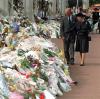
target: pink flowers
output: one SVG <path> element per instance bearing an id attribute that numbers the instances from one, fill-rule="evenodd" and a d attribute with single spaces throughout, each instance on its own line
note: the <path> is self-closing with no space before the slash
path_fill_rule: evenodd
<path id="1" fill-rule="evenodd" d="M 12 92 L 14 93 L 11 93 L 9 99 L 25 99 L 23 98 L 25 97 L 20 94 L 16 92 Z"/>

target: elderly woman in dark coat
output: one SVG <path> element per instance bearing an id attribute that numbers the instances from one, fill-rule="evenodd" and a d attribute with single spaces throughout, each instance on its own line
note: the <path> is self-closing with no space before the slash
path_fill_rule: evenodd
<path id="1" fill-rule="evenodd" d="M 81 59 L 80 66 L 84 66 L 85 57 L 85 53 L 88 53 L 89 49 L 89 33 L 91 29 L 91 27 L 89 23 L 85 18 L 85 16 L 81 13 L 80 13 L 76 15 L 77 21 L 78 21 L 76 27 L 77 31 L 77 35 L 76 46 L 76 51 L 80 52 L 80 57 Z"/>

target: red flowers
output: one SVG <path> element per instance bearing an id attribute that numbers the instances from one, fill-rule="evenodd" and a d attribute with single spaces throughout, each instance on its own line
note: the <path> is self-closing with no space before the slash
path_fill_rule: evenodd
<path id="1" fill-rule="evenodd" d="M 44 93 L 41 93 L 40 95 L 40 99 L 45 99 L 45 97 Z"/>

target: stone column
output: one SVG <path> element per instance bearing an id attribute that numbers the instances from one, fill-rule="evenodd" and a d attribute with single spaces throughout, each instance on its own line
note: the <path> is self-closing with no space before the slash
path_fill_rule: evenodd
<path id="1" fill-rule="evenodd" d="M 89 7 L 89 0 L 82 0 L 83 4 L 83 9 L 88 9 Z"/>
<path id="2" fill-rule="evenodd" d="M 6 11 L 7 15 L 9 15 L 8 6 L 8 0 L 4 0 L 4 10 Z"/>
<path id="3" fill-rule="evenodd" d="M 65 8 L 68 6 L 68 0 L 59 0 L 55 1 L 57 0 L 52 0 L 52 5 L 53 3 L 52 7 L 52 11 L 55 16 L 56 12 L 56 2 L 60 10 L 60 12 L 63 16 Z"/>
<path id="4" fill-rule="evenodd" d="M 36 16 L 38 12 L 38 0 L 33 0 L 34 4 L 33 6 L 34 6 L 33 12 Z"/>
<path id="5" fill-rule="evenodd" d="M 0 0 L 0 14 L 4 16 L 5 16 L 9 15 L 8 6 L 8 0 Z"/>
<path id="6" fill-rule="evenodd" d="M 33 19 L 33 0 L 23 0 L 24 6 L 24 15 L 30 18 L 31 19 Z"/>
<path id="7" fill-rule="evenodd" d="M 52 0 L 52 5 L 53 3 L 52 8 L 52 14 L 55 15 L 56 13 L 56 0 Z"/>
<path id="8" fill-rule="evenodd" d="M 65 8 L 68 7 L 68 0 L 61 0 L 60 3 L 61 8 L 60 6 L 61 10 L 61 14 L 64 15 L 65 11 Z"/>

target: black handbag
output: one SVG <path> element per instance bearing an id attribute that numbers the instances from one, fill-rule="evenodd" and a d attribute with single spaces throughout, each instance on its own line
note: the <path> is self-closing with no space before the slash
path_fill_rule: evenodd
<path id="1" fill-rule="evenodd" d="M 91 36 L 88 36 L 88 41 L 91 41 Z"/>

